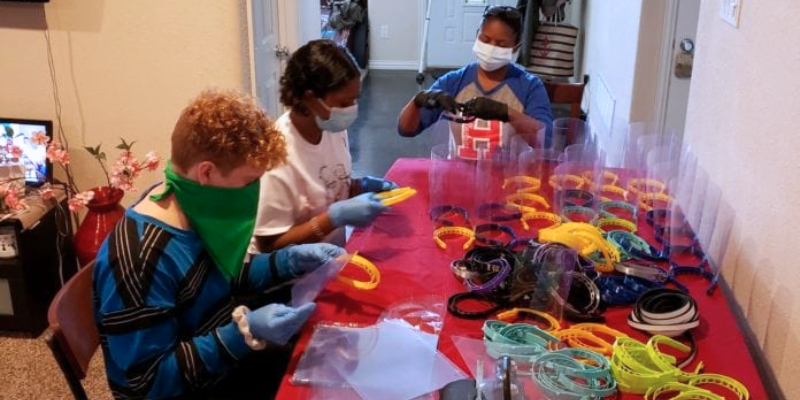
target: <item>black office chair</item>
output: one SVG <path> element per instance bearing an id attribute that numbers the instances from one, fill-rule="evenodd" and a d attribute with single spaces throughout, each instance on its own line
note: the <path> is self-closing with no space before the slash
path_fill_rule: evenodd
<path id="1" fill-rule="evenodd" d="M 99 334 L 93 317 L 92 294 L 92 274 L 94 263 L 90 263 L 75 274 L 57 293 L 48 310 L 48 317 L 49 327 L 45 332 L 44 337 L 65 377 L 75 398 L 79 400 L 86 400 L 87 396 L 82 381 L 85 377 L 90 362 L 99 345 Z"/>

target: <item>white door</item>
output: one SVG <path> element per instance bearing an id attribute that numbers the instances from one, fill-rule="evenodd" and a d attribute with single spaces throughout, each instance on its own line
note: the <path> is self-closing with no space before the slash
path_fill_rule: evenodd
<path id="1" fill-rule="evenodd" d="M 484 10 L 487 5 L 505 5 L 516 6 L 517 0 L 426 0 L 432 1 L 429 28 L 429 33 L 427 49 L 427 67 L 460 67 L 474 60 L 472 49 Z M 427 2 L 422 10 L 426 10 Z"/>
<path id="2" fill-rule="evenodd" d="M 280 42 L 280 21 L 278 9 L 278 0 L 253 0 L 252 4 L 254 61 L 256 94 L 269 115 L 275 118 L 282 114 L 282 108 L 279 99 L 279 80 L 282 73 L 282 60 L 289 56 L 289 49 Z"/>
<path id="3" fill-rule="evenodd" d="M 695 41 L 700 9 L 700 0 L 677 0 L 677 13 L 673 38 L 671 56 L 669 60 L 669 80 L 667 86 L 666 101 L 664 113 L 664 127 L 667 131 L 671 130 L 681 136 L 684 130 L 688 100 L 691 82 L 691 76 L 686 76 L 685 61 L 693 58 L 696 45 Z"/>

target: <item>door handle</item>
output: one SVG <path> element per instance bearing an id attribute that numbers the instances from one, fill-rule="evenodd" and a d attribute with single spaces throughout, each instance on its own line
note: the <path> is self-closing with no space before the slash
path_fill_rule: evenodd
<path id="1" fill-rule="evenodd" d="M 694 49 L 694 43 L 692 39 L 688 38 L 684 38 L 680 43 L 680 47 L 682 51 L 688 53 L 692 53 Z"/>

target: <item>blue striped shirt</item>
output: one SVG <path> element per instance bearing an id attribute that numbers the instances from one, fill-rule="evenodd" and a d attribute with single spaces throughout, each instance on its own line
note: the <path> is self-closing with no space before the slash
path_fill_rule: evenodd
<path id="1" fill-rule="evenodd" d="M 226 373 L 237 361 L 251 352 L 231 317 L 236 295 L 256 293 L 291 277 L 279 272 L 272 254 L 258 254 L 244 266 L 238 278 L 230 282 L 225 279 L 205 250 L 197 231 L 181 230 L 129 209 L 104 242 L 98 254 L 94 269 L 93 297 L 95 318 L 99 329 L 109 383 L 115 397 L 119 399 L 155 399 L 168 398 L 201 389 Z"/>

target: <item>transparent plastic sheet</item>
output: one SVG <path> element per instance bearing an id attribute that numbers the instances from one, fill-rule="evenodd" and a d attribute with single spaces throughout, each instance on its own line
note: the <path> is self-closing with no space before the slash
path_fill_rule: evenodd
<path id="1" fill-rule="evenodd" d="M 447 299 L 441 296 L 435 295 L 427 295 L 403 300 L 393 304 L 384 310 L 378 321 L 394 321 L 399 320 L 404 321 L 416 329 L 422 332 L 434 335 L 438 338 L 444 323 L 444 319 L 447 311 L 446 306 Z"/>
<path id="2" fill-rule="evenodd" d="M 562 162 L 555 170 L 550 180 L 554 185 L 553 203 L 555 212 L 561 216 L 563 222 L 580 222 L 591 223 L 596 219 L 599 205 L 600 186 L 585 178 L 586 176 L 599 177 L 602 169 L 600 161 L 596 159 L 590 159 L 585 161 L 576 161 Z"/>
<path id="3" fill-rule="evenodd" d="M 609 136 L 611 138 L 606 141 L 597 141 L 604 143 L 603 148 L 606 152 L 606 167 L 616 169 L 625 168 L 625 160 L 630 143 L 629 138 L 629 127 L 625 125 L 614 126 L 614 130 Z M 600 137 L 598 133 L 595 137 Z"/>
<path id="4" fill-rule="evenodd" d="M 669 235 L 668 245 L 669 253 L 669 262 L 671 267 L 697 267 L 701 266 L 705 258 L 700 239 L 701 229 L 701 222 L 703 218 L 703 203 L 705 200 L 706 191 L 703 191 L 703 200 L 692 199 L 693 203 L 698 203 L 698 210 L 696 220 L 680 214 L 677 206 L 673 206 L 669 215 L 668 233 Z M 705 216 L 706 222 L 710 220 L 710 216 Z"/>
<path id="5" fill-rule="evenodd" d="M 706 250 L 709 246 L 716 227 L 716 221 L 722 194 L 721 188 L 713 182 L 709 182 L 705 195 L 701 216 L 700 224 L 697 233 L 698 242 L 702 249 Z"/>
<path id="6" fill-rule="evenodd" d="M 577 144 L 588 145 L 592 145 L 596 143 L 595 137 L 592 132 L 590 126 L 587 122 L 580 119 L 570 118 L 558 118 L 553 121 L 553 137 L 551 143 L 545 143 L 545 148 L 550 148 L 558 151 L 562 151 L 569 146 Z"/>
<path id="7" fill-rule="evenodd" d="M 731 205 L 725 200 L 721 200 L 719 205 L 713 237 L 706 251 L 706 254 L 710 270 L 714 277 L 714 283 L 715 285 L 721 273 L 728 247 L 735 219 L 735 211 Z M 708 294 L 712 293 L 716 285 L 708 287 Z"/>
<path id="8" fill-rule="evenodd" d="M 476 204 L 475 215 L 479 218 L 481 223 L 497 222 L 496 216 L 505 216 L 518 210 L 501 208 L 507 204 L 508 196 L 516 192 L 516 186 L 504 184 L 517 176 L 519 160 L 522 154 L 531 149 L 521 137 L 516 136 L 511 138 L 505 146 L 491 153 L 483 153 L 476 162 L 476 176 L 474 182 L 475 206 Z"/>
<path id="9" fill-rule="evenodd" d="M 621 181 L 621 186 L 627 189 L 631 180 L 634 180 L 646 178 L 648 166 L 647 163 L 647 156 L 650 151 L 662 145 L 664 132 L 653 123 L 631 123 L 628 129 L 628 143 L 625 150 L 625 154 L 624 167 L 629 171 Z M 639 199 L 630 199 L 631 203 Z"/>
<path id="10" fill-rule="evenodd" d="M 312 272 L 307 274 L 295 282 L 291 290 L 291 307 L 299 307 L 303 305 L 314 301 L 317 296 L 332 279 L 334 279 L 349 261 L 352 256 L 348 254 L 344 254 L 336 259 L 331 260 L 322 266 Z"/>
<path id="11" fill-rule="evenodd" d="M 524 132 L 520 131 L 516 131 L 510 123 L 505 123 L 504 128 L 506 133 L 505 138 L 513 139 L 516 138 L 526 145 L 532 148 L 547 148 L 548 139 L 546 133 L 547 133 L 547 129 L 545 125 L 540 123 L 537 128 L 532 131 Z"/>
<path id="12" fill-rule="evenodd" d="M 685 152 L 682 156 L 679 171 L 678 180 L 674 195 L 679 205 L 685 210 L 691 202 L 692 189 L 696 173 L 697 165 L 697 157 L 687 146 Z"/>
<path id="13" fill-rule="evenodd" d="M 310 340 L 299 361 L 291 380 L 292 384 L 318 386 L 326 388 L 350 388 L 342 377 L 329 361 L 330 357 L 337 355 L 340 349 L 346 349 L 354 341 L 358 339 L 358 335 L 364 330 L 372 328 L 358 325 L 347 325 L 331 323 L 320 323 L 315 326 Z"/>
<path id="14" fill-rule="evenodd" d="M 679 161 L 668 160 L 666 161 L 652 163 L 648 169 L 646 182 L 638 187 L 640 190 L 636 199 L 631 196 L 631 200 L 641 208 L 645 212 L 654 209 L 668 209 L 674 200 L 673 194 L 676 190 Z"/>
<path id="15" fill-rule="evenodd" d="M 458 158 L 451 150 L 449 144 L 445 143 L 434 146 L 431 151 L 431 167 L 429 171 L 429 188 L 430 210 L 434 211 L 443 207 L 459 207 L 466 211 L 473 211 L 475 199 L 469 192 L 476 179 L 476 161 Z"/>
<path id="16" fill-rule="evenodd" d="M 546 199 L 547 204 L 539 204 L 537 211 L 553 212 L 553 189 L 549 184 L 549 180 L 559 163 L 558 159 L 562 153 L 552 149 L 540 149 L 534 148 L 520 154 L 518 165 L 517 174 L 521 176 L 527 176 L 536 179 L 539 183 L 539 189 L 532 192 Z"/>
<path id="17" fill-rule="evenodd" d="M 328 361 L 339 375 L 366 400 L 405 400 L 415 398 L 438 389 L 455 380 L 463 379 L 467 376 L 457 368 L 442 354 L 437 351 L 435 345 L 436 335 L 421 332 L 402 320 L 381 321 L 373 327 L 347 332 L 345 336 L 337 339 L 339 345 L 329 351 Z"/>
<path id="18" fill-rule="evenodd" d="M 689 203 L 684 210 L 686 221 L 692 229 L 696 232 L 699 230 L 702 214 L 703 206 L 709 182 L 709 177 L 707 171 L 698 165 L 695 175 L 695 178 L 692 185 L 691 196 Z"/>
<path id="19" fill-rule="evenodd" d="M 446 145 L 451 152 L 455 154 L 455 143 L 456 138 L 461 136 L 462 123 L 454 122 L 448 119 L 441 117 L 438 121 L 431 125 L 421 132 L 419 136 L 427 137 L 431 148 L 441 145 Z"/>
<path id="20" fill-rule="evenodd" d="M 514 273 L 514 302 L 522 307 L 530 308 L 548 313 L 559 321 L 563 321 L 566 302 L 569 296 L 572 280 L 571 272 L 576 270 L 579 266 L 578 252 L 560 244 L 548 244 L 536 247 L 530 247 L 523 253 L 521 265 Z M 525 290 L 516 290 L 517 286 L 525 287 Z"/>

